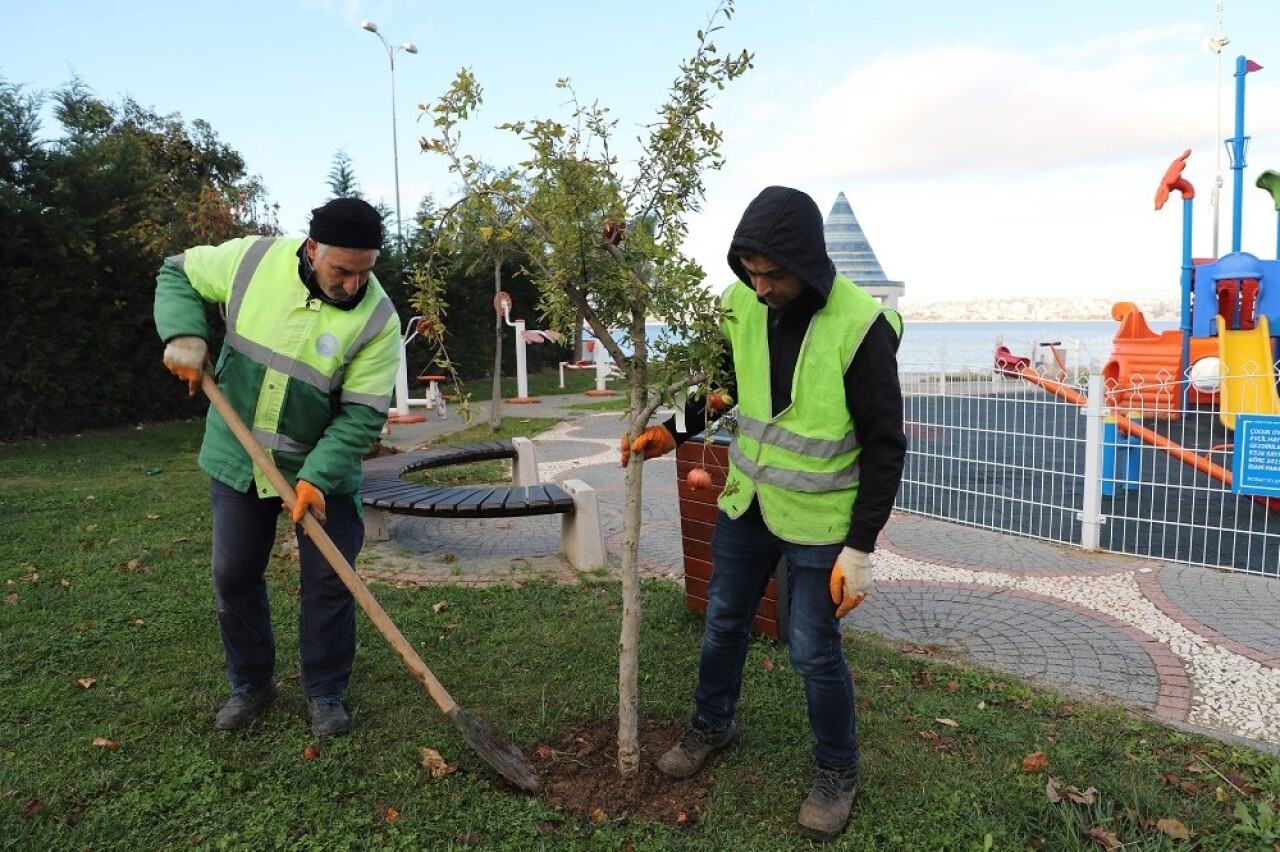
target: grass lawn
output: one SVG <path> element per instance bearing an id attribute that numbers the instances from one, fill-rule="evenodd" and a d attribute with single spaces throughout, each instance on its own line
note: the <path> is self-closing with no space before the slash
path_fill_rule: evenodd
<path id="1" fill-rule="evenodd" d="M 614 813 L 592 823 L 557 811 L 540 798 L 505 792 L 362 615 L 357 664 L 347 699 L 355 721 L 352 736 L 315 743 L 297 678 L 295 565 L 283 548 L 267 572 L 278 642 L 280 697 L 251 734 L 215 734 L 211 715 L 227 693 L 208 568 L 210 540 L 207 480 L 194 464 L 202 426 L 192 422 L 0 447 L 0 732 L 0 849 L 197 849 L 788 850 L 808 847 L 792 826 L 807 788 L 809 734 L 798 680 L 782 646 L 762 639 L 751 646 L 740 716 L 742 741 L 711 766 L 703 818 L 688 826 L 633 821 Z M 1168 729 L 1114 707 L 1071 701 L 990 672 L 937 663 L 920 650 L 851 635 L 846 644 L 858 699 L 864 785 L 848 830 L 832 850 L 1273 850 L 1279 840 L 1280 761 L 1272 755 Z M 609 719 L 615 712 L 619 587 L 605 581 L 488 589 L 373 587 L 380 602 L 465 710 L 485 716 L 528 754 L 592 719 Z M 701 626 L 675 583 L 645 584 L 640 690 L 642 718 L 673 722 L 687 715 Z M 421 763 L 421 748 L 436 749 L 457 771 L 434 779 Z"/>

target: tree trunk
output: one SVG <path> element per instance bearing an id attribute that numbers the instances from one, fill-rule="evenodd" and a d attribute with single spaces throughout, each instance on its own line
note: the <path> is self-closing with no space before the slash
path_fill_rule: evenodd
<path id="1" fill-rule="evenodd" d="M 494 259 L 495 303 L 495 349 L 493 371 L 493 378 L 489 422 L 490 430 L 496 433 L 501 430 L 502 416 L 501 409 L 502 403 L 501 384 L 502 374 L 502 333 L 504 318 L 497 306 L 497 299 L 501 291 L 501 259 L 495 255 Z"/>
<path id="2" fill-rule="evenodd" d="M 638 657 L 641 615 L 641 606 L 638 564 L 639 533 L 641 522 L 641 498 L 644 466 L 641 459 L 633 457 L 628 466 L 625 478 L 625 504 L 621 570 L 622 600 L 622 614 L 619 644 L 618 769 L 623 776 L 633 775 L 639 768 L 640 754 L 638 738 Z M 631 434 L 638 434 L 638 430 L 633 429 Z"/>
<path id="3" fill-rule="evenodd" d="M 640 753 L 638 735 L 638 656 L 641 619 L 641 601 L 639 577 L 639 540 L 642 512 L 643 457 L 633 455 L 628 464 L 625 480 L 624 528 L 621 557 L 622 614 L 619 644 L 618 766 L 620 774 L 627 778 L 639 769 Z M 636 317 L 632 323 L 633 356 L 627 366 L 631 417 L 629 424 L 628 440 L 639 434 L 648 424 L 638 416 L 645 410 L 647 378 L 647 349 L 643 335 L 643 315 L 638 318 L 641 337 L 635 335 Z"/>

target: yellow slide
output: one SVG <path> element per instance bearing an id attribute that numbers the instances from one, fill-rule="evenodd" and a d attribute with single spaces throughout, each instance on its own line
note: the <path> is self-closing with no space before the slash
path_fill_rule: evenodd
<path id="1" fill-rule="evenodd" d="M 1259 314 L 1256 328 L 1252 330 L 1226 330 L 1224 317 L 1218 315 L 1216 319 L 1218 332 L 1221 379 L 1219 398 L 1219 417 L 1225 427 L 1234 431 L 1236 415 L 1241 414 L 1280 414 L 1280 396 L 1277 392 L 1275 361 L 1267 317 Z"/>

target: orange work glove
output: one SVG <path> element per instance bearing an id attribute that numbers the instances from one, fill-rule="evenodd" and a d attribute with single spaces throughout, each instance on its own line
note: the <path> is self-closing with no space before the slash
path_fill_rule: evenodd
<path id="1" fill-rule="evenodd" d="M 296 492 L 297 499 L 292 512 L 292 518 L 295 523 L 301 523 L 305 513 L 309 510 L 319 523 L 323 525 L 326 521 L 325 504 L 325 495 L 320 490 L 310 483 L 301 479 L 297 481 Z"/>
<path id="2" fill-rule="evenodd" d="M 666 454 L 676 447 L 675 438 L 664 426 L 658 425 L 647 428 L 628 445 L 626 433 L 622 437 L 620 446 L 621 454 L 621 466 L 626 468 L 632 452 L 642 453 L 645 460 L 651 459 Z"/>
<path id="3" fill-rule="evenodd" d="M 837 558 L 829 582 L 830 599 L 837 605 L 836 617 L 841 618 L 862 603 L 870 589 L 872 581 L 870 554 L 845 546 Z"/>
<path id="4" fill-rule="evenodd" d="M 207 342 L 202 338 L 197 336 L 179 336 L 171 339 L 167 344 L 163 356 L 164 365 L 176 376 L 188 383 L 189 395 L 194 397 L 200 386 L 202 370 L 209 359 Z"/>

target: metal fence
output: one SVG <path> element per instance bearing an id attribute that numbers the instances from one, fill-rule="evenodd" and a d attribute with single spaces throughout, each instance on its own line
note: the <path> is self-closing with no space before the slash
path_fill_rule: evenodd
<path id="1" fill-rule="evenodd" d="M 1167 375 L 1127 383 L 1105 382 L 1087 358 L 1075 364 L 1011 362 L 983 371 L 947 371 L 941 363 L 900 363 L 909 447 L 897 509 L 981 528 L 1099 550 L 1271 576 L 1280 574 L 1280 501 L 1236 492 L 1231 486 L 1235 433 L 1224 424 L 1216 388 L 1232 387 L 1238 412 L 1272 411 L 1267 401 L 1275 397 L 1275 374 L 1250 363 L 1247 374 L 1199 376 L 1193 386 Z"/>

